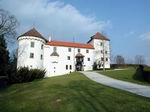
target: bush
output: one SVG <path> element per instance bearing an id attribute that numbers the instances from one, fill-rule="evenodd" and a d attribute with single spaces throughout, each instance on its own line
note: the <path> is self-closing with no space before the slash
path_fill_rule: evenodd
<path id="1" fill-rule="evenodd" d="M 98 70 L 97 67 L 97 65 L 95 61 L 93 65 L 93 70 Z"/>
<path id="2" fill-rule="evenodd" d="M 139 65 L 136 70 L 136 72 L 134 76 L 132 77 L 136 80 L 144 81 L 143 72 L 143 70 L 144 66 L 140 65 Z"/>
<path id="3" fill-rule="evenodd" d="M 143 70 L 143 76 L 146 81 L 150 82 L 150 67 L 145 66 Z"/>
<path id="4" fill-rule="evenodd" d="M 150 82 L 150 67 L 145 66 L 141 65 L 139 65 L 134 76 L 134 79 L 144 81 Z"/>
<path id="5" fill-rule="evenodd" d="M 30 69 L 27 67 L 22 67 L 18 69 L 16 73 L 17 74 L 12 75 L 11 79 L 12 81 L 12 83 L 21 83 L 33 81 L 33 80 L 38 79 L 44 78 L 45 72 L 46 74 L 45 70 L 35 69 Z"/>
<path id="6" fill-rule="evenodd" d="M 30 71 L 32 75 L 31 79 L 32 77 L 33 81 L 35 79 L 39 79 L 44 78 L 46 72 L 44 71 L 46 70 L 33 69 L 30 70 Z"/>

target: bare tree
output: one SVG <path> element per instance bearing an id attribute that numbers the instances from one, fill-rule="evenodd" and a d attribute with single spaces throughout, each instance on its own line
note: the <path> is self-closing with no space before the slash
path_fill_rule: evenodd
<path id="1" fill-rule="evenodd" d="M 119 55 L 118 54 L 115 58 L 115 63 L 118 64 L 125 64 L 125 60 L 123 56 Z"/>
<path id="2" fill-rule="evenodd" d="M 6 40 L 8 41 L 9 40 L 15 39 L 16 35 L 16 27 L 18 26 L 18 22 L 16 18 L 7 11 L 6 11 L 2 9 L 0 9 L 0 35 L 4 35 Z"/>
<path id="3" fill-rule="evenodd" d="M 144 56 L 140 55 L 136 55 L 135 58 L 135 64 L 137 64 L 141 65 L 145 64 L 145 60 Z"/>

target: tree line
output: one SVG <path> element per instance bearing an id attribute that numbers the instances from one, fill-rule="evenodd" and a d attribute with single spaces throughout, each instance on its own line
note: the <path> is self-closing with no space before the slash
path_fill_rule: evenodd
<path id="1" fill-rule="evenodd" d="M 141 65 L 145 65 L 146 63 L 145 64 L 145 59 L 143 55 L 136 55 L 134 58 L 134 59 L 127 58 L 127 60 L 124 56 L 120 55 L 115 55 L 117 56 L 113 57 L 112 62 L 113 60 L 114 64 L 119 64 L 117 65 L 122 64 L 132 64 Z"/>

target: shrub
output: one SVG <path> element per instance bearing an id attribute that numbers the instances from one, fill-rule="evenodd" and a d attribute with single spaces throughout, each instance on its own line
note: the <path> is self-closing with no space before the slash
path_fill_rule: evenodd
<path id="1" fill-rule="evenodd" d="M 35 69 L 31 69 L 30 71 L 32 75 L 32 79 L 34 80 L 35 79 L 39 79 L 44 78 L 46 71 L 45 70 Z"/>
<path id="2" fill-rule="evenodd" d="M 145 66 L 141 65 L 139 65 L 134 76 L 134 79 L 139 80 L 146 81 L 150 82 L 150 67 Z"/>
<path id="3" fill-rule="evenodd" d="M 19 68 L 17 71 L 16 78 L 17 76 L 18 81 L 16 82 L 28 82 L 32 80 L 30 80 L 32 75 L 28 67 L 21 67 L 23 68 Z"/>
<path id="4" fill-rule="evenodd" d="M 95 61 L 93 65 L 93 70 L 97 70 L 97 65 Z"/>
<path id="5" fill-rule="evenodd" d="M 16 75 L 15 73 L 12 77 L 12 83 L 20 83 L 34 81 L 32 80 L 44 78 L 45 72 L 46 74 L 45 70 L 35 69 L 30 69 L 27 67 L 22 67 L 18 69 L 16 73 Z"/>
<path id="6" fill-rule="evenodd" d="M 145 80 L 149 82 L 150 82 L 150 67 L 146 66 L 145 66 L 143 70 L 143 75 Z"/>

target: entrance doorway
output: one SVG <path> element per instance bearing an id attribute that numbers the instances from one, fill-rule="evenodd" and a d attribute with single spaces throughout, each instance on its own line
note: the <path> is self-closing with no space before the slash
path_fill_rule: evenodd
<path id="1" fill-rule="evenodd" d="M 76 66 L 76 71 L 83 71 L 84 69 L 83 62 L 84 64 L 84 55 L 83 55 L 80 53 L 79 52 L 76 56 L 76 63 L 75 68 Z"/>

